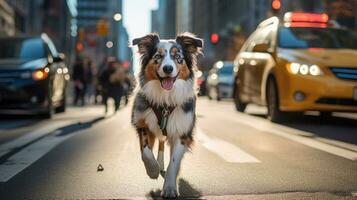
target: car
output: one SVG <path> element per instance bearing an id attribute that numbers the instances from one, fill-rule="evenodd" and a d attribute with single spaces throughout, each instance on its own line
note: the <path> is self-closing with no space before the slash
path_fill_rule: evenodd
<path id="1" fill-rule="evenodd" d="M 206 71 L 204 71 L 198 70 L 194 72 L 194 73 L 196 79 L 196 83 L 198 91 L 198 96 L 202 96 L 206 95 L 206 79 L 207 75 Z"/>
<path id="2" fill-rule="evenodd" d="M 320 111 L 321 116 L 330 116 L 332 112 L 342 111 L 347 112 L 357 112 L 357 32 L 332 25 L 328 19 L 328 15 L 324 14 L 291 12 L 285 14 L 284 19 L 273 17 L 262 22 L 246 41 L 234 61 L 235 72 L 234 101 L 237 110 L 243 112 L 249 103 L 267 106 L 268 110 L 268 118 L 272 121 L 277 122 L 286 119 L 286 114 L 291 112 Z"/>
<path id="3" fill-rule="evenodd" d="M 64 58 L 64 54 L 58 53 L 52 41 L 46 34 L 36 37 L 23 36 L 17 37 L 0 37 L 0 114 L 38 114 L 45 118 L 50 118 L 54 112 L 64 112 L 66 108 L 66 87 L 69 79 L 68 68 L 65 63 Z"/>
<path id="4" fill-rule="evenodd" d="M 223 98 L 232 98 L 232 90 L 234 81 L 233 74 L 233 62 L 225 61 L 219 61 L 214 64 L 212 68 L 209 72 L 207 79 L 207 96 L 211 99 L 221 100 Z"/>

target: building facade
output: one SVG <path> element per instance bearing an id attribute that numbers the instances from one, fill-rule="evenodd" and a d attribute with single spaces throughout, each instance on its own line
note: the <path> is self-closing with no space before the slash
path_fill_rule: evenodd
<path id="1" fill-rule="evenodd" d="M 159 0 L 159 5 L 158 9 L 152 12 L 152 32 L 156 32 L 159 33 L 160 37 L 164 39 L 174 38 L 176 35 L 177 30 L 176 29 L 176 5 L 177 1 L 175 0 Z"/>
<path id="2" fill-rule="evenodd" d="M 15 15 L 14 11 L 5 0 L 0 0 L 0 36 L 11 36 L 15 34 Z"/>

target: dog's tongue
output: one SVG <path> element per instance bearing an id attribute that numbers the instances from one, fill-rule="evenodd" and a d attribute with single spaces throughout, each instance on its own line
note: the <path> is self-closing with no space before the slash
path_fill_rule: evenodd
<path id="1" fill-rule="evenodd" d="M 175 81 L 171 78 L 166 78 L 162 80 L 161 84 L 163 88 L 167 90 L 171 90 L 173 86 L 174 82 Z"/>

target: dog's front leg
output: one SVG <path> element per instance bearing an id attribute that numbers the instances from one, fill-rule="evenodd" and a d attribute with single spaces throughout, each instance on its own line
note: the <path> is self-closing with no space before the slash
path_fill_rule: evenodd
<path id="1" fill-rule="evenodd" d="M 160 172 L 164 172 L 164 155 L 165 141 L 163 141 L 159 140 L 159 145 L 157 159 L 160 169 Z"/>
<path id="2" fill-rule="evenodd" d="M 141 128 L 138 130 L 139 134 L 142 157 L 142 158 L 148 176 L 153 179 L 157 179 L 160 171 L 158 162 L 156 160 L 154 155 L 152 151 L 155 141 L 155 138 L 153 134 L 146 128 Z"/>
<path id="3" fill-rule="evenodd" d="M 187 150 L 187 146 L 184 141 L 181 140 L 183 139 L 177 139 L 174 143 L 172 147 L 172 149 L 170 161 L 165 177 L 164 184 L 162 192 L 162 196 L 170 198 L 177 197 L 178 193 L 177 192 L 177 184 L 176 184 L 178 172 L 179 172 L 181 161 L 186 150 Z"/>

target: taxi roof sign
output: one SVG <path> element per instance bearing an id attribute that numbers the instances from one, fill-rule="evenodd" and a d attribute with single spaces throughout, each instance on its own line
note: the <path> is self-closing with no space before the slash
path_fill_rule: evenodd
<path id="1" fill-rule="evenodd" d="M 293 12 L 289 12 L 284 15 L 284 22 L 289 23 L 299 22 L 316 23 L 327 23 L 329 19 L 328 15 L 324 13 L 319 14 L 315 13 L 311 13 Z"/>

